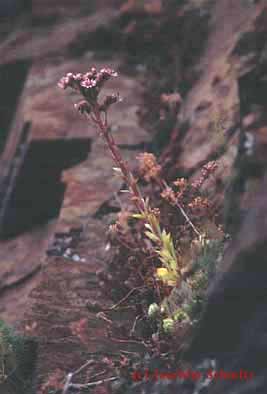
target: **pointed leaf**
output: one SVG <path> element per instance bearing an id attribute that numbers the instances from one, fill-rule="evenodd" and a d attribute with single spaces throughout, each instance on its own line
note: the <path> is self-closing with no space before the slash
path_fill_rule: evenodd
<path id="1" fill-rule="evenodd" d="M 144 219 L 144 215 L 142 214 L 132 214 L 131 216 L 136 219 Z"/>
<path id="2" fill-rule="evenodd" d="M 151 240 L 154 242 L 158 243 L 158 238 L 152 233 L 148 231 L 145 231 L 145 235 Z"/>
<path id="3" fill-rule="evenodd" d="M 145 227 L 151 231 L 153 234 L 153 230 L 150 224 L 146 223 L 145 222 Z"/>

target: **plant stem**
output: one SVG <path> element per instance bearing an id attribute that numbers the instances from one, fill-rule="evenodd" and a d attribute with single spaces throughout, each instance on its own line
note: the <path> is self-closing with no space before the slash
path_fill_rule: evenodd
<path id="1" fill-rule="evenodd" d="M 99 129 L 100 134 L 105 140 L 110 151 L 113 159 L 115 163 L 121 170 L 122 176 L 128 187 L 132 195 L 132 199 L 138 211 L 142 214 L 145 210 L 145 205 L 144 200 L 139 189 L 136 181 L 133 175 L 129 169 L 124 159 L 123 159 L 119 150 L 111 133 L 109 132 L 107 124 L 106 115 L 105 117 L 105 121 L 103 122 L 98 106 L 94 106 L 94 111 L 95 119 L 93 118 Z"/>

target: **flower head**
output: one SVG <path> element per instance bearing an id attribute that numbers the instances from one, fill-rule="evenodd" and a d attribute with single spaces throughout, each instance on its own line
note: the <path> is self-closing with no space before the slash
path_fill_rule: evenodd
<path id="1" fill-rule="evenodd" d="M 73 75 L 74 80 L 81 81 L 83 78 L 83 74 L 82 73 L 78 73 Z"/>
<path id="2" fill-rule="evenodd" d="M 154 180 L 158 178 L 160 174 L 161 170 L 161 166 L 157 164 L 156 157 L 151 153 L 144 152 L 144 153 L 138 155 L 137 158 L 139 161 L 139 171 L 146 181 Z"/>
<path id="3" fill-rule="evenodd" d="M 118 76 L 118 73 L 112 69 L 108 67 L 104 67 L 99 71 L 93 66 L 89 71 L 83 74 L 81 73 L 67 73 L 65 77 L 61 78 L 58 84 L 59 88 L 65 89 L 69 87 L 74 89 L 79 90 L 86 99 L 95 100 L 100 90 L 104 83 L 112 77 Z"/>
<path id="4" fill-rule="evenodd" d="M 177 199 L 175 193 L 172 189 L 171 187 L 167 187 L 162 191 L 161 196 L 161 197 L 169 202 L 169 203 L 174 204 L 175 204 Z"/>
<path id="5" fill-rule="evenodd" d="M 80 84 L 80 86 L 85 88 L 88 89 L 94 88 L 96 85 L 96 81 L 94 79 L 84 78 L 83 79 Z"/>
<path id="6" fill-rule="evenodd" d="M 207 215 L 207 211 L 210 207 L 210 204 L 208 200 L 209 199 L 199 196 L 195 198 L 194 198 L 192 202 L 188 204 L 188 206 L 194 215 L 197 215 L 198 217 Z"/>
<path id="7" fill-rule="evenodd" d="M 65 77 L 61 78 L 58 84 L 59 87 L 63 89 L 66 89 L 68 87 L 74 87 L 74 77 L 73 73 L 67 73 Z"/>
<path id="8" fill-rule="evenodd" d="M 204 164 L 203 168 L 201 172 L 203 176 L 207 176 L 212 173 L 217 169 L 218 165 L 216 161 L 212 161 L 208 162 L 205 166 Z"/>

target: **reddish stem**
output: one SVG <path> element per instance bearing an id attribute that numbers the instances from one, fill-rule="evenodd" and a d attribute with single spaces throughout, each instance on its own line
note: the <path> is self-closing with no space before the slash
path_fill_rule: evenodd
<path id="1" fill-rule="evenodd" d="M 113 159 L 117 166 L 121 169 L 124 181 L 126 182 L 132 195 L 132 199 L 137 209 L 141 213 L 145 211 L 145 205 L 140 191 L 137 185 L 137 183 L 123 158 L 122 157 L 120 152 L 111 133 L 109 132 L 106 121 L 102 122 L 101 116 L 98 104 L 94 108 L 95 119 L 93 119 L 99 128 L 100 134 L 105 140 L 111 153 Z"/>

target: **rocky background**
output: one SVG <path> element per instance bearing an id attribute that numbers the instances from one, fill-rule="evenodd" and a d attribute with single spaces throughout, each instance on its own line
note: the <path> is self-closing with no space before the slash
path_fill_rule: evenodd
<path id="1" fill-rule="evenodd" d="M 107 355 L 118 352 L 118 342 L 114 336 L 108 336 L 110 321 L 103 315 L 88 312 L 87 302 L 99 299 L 104 310 L 115 303 L 109 294 L 104 299 L 95 272 L 105 268 L 112 255 L 105 233 L 108 225 L 120 207 L 114 195 L 122 183 L 113 176 L 111 159 L 94 129 L 78 116 L 70 102 L 56 86 L 60 77 L 70 71 L 85 71 L 93 64 L 97 66 L 109 65 L 119 70 L 120 77 L 111 82 L 107 89 L 118 91 L 125 100 L 111 110 L 111 123 L 115 137 L 131 167 L 135 168 L 137 154 L 145 150 L 153 151 L 164 169 L 165 178 L 169 181 L 187 175 L 192 181 L 198 177 L 202 166 L 214 159 L 219 165 L 211 180 L 202 186 L 212 198 L 219 219 L 223 219 L 230 238 L 215 279 L 210 285 L 207 304 L 199 326 L 185 349 L 186 358 L 197 368 L 205 359 L 216 359 L 218 367 L 230 371 L 245 370 L 254 371 L 256 377 L 249 382 L 219 380 L 206 389 L 210 393 L 264 393 L 266 389 L 266 237 L 266 159 L 267 129 L 266 125 L 267 79 L 267 6 L 265 1 L 233 0 L 207 1 L 145 1 L 81 1 L 77 4 L 66 0 L 21 2 L 0 2 L 1 29 L 0 102 L 1 121 L 0 150 L 0 307 L 1 319 L 17 328 L 22 333 L 35 338 L 38 344 L 38 356 L 35 387 L 37 394 L 62 393 L 67 372 L 76 370 L 95 354 L 99 355 L 99 366 L 79 376 L 80 382 L 104 369 Z M 161 93 L 179 93 L 181 105 L 164 119 L 159 119 L 162 110 Z M 138 391 L 196 393 L 202 389 L 168 384 L 133 388 Z M 112 315 L 112 320 L 122 326 L 131 329 L 135 316 L 128 311 Z M 119 343 L 119 351 L 145 353 L 145 344 L 128 341 Z M 98 385 L 93 392 L 110 392 L 110 385 Z M 4 387 L 6 393 L 13 388 Z"/>

